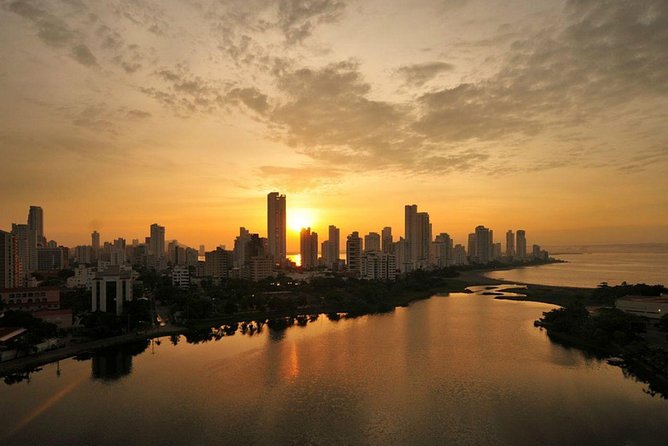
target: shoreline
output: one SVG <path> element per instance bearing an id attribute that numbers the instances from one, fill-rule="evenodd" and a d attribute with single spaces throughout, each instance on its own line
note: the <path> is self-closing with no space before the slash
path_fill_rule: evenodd
<path id="1" fill-rule="evenodd" d="M 141 333 L 131 333 L 74 344 L 61 348 L 6 361 L 0 363 L 0 376 L 29 371 L 56 361 L 67 359 L 82 353 L 128 343 L 139 340 L 174 335 L 184 335 L 191 331 L 215 326 L 246 322 L 253 320 L 267 320 L 291 317 L 333 313 L 348 313 L 354 315 L 379 314 L 375 312 L 357 314 L 354 309 L 341 307 L 337 308 L 331 307 L 319 306 L 291 312 L 273 313 L 264 312 L 248 313 L 192 320 L 183 325 L 171 325 Z M 560 287 L 521 283 L 513 281 L 494 279 L 484 276 L 485 272 L 513 269 L 513 267 L 461 271 L 457 277 L 446 279 L 448 285 L 420 292 L 410 291 L 395 297 L 389 304 L 388 310 L 393 312 L 396 307 L 407 307 L 413 302 L 429 298 L 435 295 L 456 292 L 466 292 L 466 288 L 473 286 L 518 285 L 518 289 L 509 289 L 508 291 L 521 293 L 525 296 L 495 296 L 495 299 L 525 301 L 547 303 L 562 306 L 574 299 L 577 294 L 591 292 L 593 288 Z"/>

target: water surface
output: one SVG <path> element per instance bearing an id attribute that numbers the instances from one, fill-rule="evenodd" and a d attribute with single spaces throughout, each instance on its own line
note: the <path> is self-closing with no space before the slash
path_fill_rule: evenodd
<path id="1" fill-rule="evenodd" d="M 544 304 L 496 300 L 491 296 L 459 293 L 421 301 L 392 313 L 331 322 L 323 317 L 305 327 L 294 326 L 278 333 L 266 329 L 252 337 L 239 334 L 194 346 L 181 337 L 177 346 L 164 337 L 160 344 L 110 351 L 85 361 L 68 360 L 46 366 L 28 382 L 0 386 L 0 444 L 86 444 L 103 445 L 224 444 L 299 445 L 474 444 L 478 445 L 653 444 L 668 437 L 668 401 L 643 393 L 645 385 L 624 377 L 621 370 L 550 342 L 545 333 L 531 323 L 552 306 Z"/>
<path id="2" fill-rule="evenodd" d="M 509 270 L 494 271 L 484 274 L 488 277 L 524 283 L 537 284 L 594 288 L 602 282 L 606 282 L 610 285 L 617 285 L 623 282 L 632 283 L 663 284 L 668 286 L 668 253 L 650 252 L 612 252 L 594 252 L 592 253 L 554 255 L 558 258 L 568 262 L 520 268 Z"/>

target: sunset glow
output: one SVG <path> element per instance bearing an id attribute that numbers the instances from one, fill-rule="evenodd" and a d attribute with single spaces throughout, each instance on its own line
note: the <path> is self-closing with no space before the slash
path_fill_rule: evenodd
<path id="1" fill-rule="evenodd" d="M 241 225 L 266 236 L 265 195 L 273 189 L 287 194 L 291 232 L 310 225 L 320 234 L 331 223 L 342 228 L 343 233 L 378 231 L 385 225 L 403 228 L 403 205 L 414 202 L 431 213 L 435 232 L 448 231 L 460 244 L 478 223 L 499 231 L 522 226 L 544 244 L 668 242 L 668 151 L 666 147 L 666 6 L 660 2 L 578 2 L 543 0 L 533 2 L 421 1 L 416 6 L 393 0 L 345 1 L 322 0 L 301 8 L 301 2 L 133 2 L 130 9 L 107 2 L 34 2 L 22 0 L 6 2 L 0 10 L 0 47 L 5 59 L 0 77 L 3 96 L 0 111 L 0 228 L 24 218 L 26 204 L 44 208 L 51 239 L 72 246 L 86 242 L 92 229 L 106 237 L 145 238 L 148 226 L 156 220 L 167 227 L 166 237 L 193 246 L 231 245 Z M 314 206 L 327 211 L 321 220 L 305 210 Z M 299 249 L 291 237 L 288 250 Z"/>
<path id="2" fill-rule="evenodd" d="M 311 210 L 307 209 L 288 209 L 287 217 L 287 221 L 289 229 L 296 233 L 300 233 L 301 229 L 310 227 L 314 229 L 314 226 L 317 222 L 315 217 L 315 213 Z"/>

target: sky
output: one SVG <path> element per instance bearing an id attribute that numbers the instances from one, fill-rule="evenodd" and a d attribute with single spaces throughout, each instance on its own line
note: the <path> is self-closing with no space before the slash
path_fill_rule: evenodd
<path id="1" fill-rule="evenodd" d="M 354 230 L 366 233 L 390 225 L 396 238 L 403 234 L 404 204 L 416 204 L 430 214 L 434 234 L 448 232 L 459 244 L 480 223 L 500 234 L 509 229 L 526 229 L 529 244 L 647 243 L 668 241 L 668 2 L 584 0 L 561 1 L 423 0 L 288 0 L 170 1 L 0 0 L 0 229 L 9 230 L 13 222 L 25 223 L 30 204 L 44 208 L 46 236 L 68 246 L 90 243 L 90 231 L 99 230 L 103 240 L 145 238 L 153 222 L 166 226 L 166 237 L 190 246 L 231 246 L 240 226 L 266 236 L 266 193 L 276 190 L 287 195 L 288 219 L 310 225 L 324 241 L 328 224 L 340 226 L 342 237 Z M 299 250 L 295 231 L 290 231 L 288 250 Z"/>

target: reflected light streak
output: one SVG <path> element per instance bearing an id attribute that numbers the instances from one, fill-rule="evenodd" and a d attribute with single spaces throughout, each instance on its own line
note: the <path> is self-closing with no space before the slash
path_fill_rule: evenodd
<path id="1" fill-rule="evenodd" d="M 79 386 L 84 379 L 86 379 L 86 374 L 79 379 L 72 382 L 61 389 L 48 398 L 31 412 L 18 422 L 16 426 L 2 436 L 0 438 L 5 439 L 14 435 L 25 427 L 41 414 L 46 411 L 70 393 L 77 387 Z"/>
<path id="2" fill-rule="evenodd" d="M 290 351 L 287 373 L 287 377 L 293 380 L 299 376 L 300 372 L 299 361 L 297 349 L 297 345 L 294 341 L 291 345 L 291 351 Z"/>

